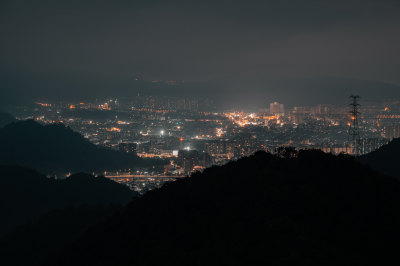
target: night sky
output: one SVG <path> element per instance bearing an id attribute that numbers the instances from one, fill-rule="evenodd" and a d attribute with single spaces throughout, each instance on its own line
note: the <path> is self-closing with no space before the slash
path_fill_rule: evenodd
<path id="1" fill-rule="evenodd" d="M 277 1 L 150 1 L 64 1 L 50 0 L 6 1 L 0 2 L 0 91 L 2 104 L 27 100 L 130 96 L 139 91 L 147 93 L 199 95 L 225 95 L 228 91 L 232 97 L 250 103 L 254 99 L 267 102 L 276 100 L 290 104 L 308 104 L 346 101 L 349 93 L 357 92 L 367 99 L 400 96 L 400 1 L 383 0 L 379 1 L 301 1 L 297 0 Z M 151 83 L 152 80 L 176 80 L 180 85 L 171 86 L 164 83 Z"/>

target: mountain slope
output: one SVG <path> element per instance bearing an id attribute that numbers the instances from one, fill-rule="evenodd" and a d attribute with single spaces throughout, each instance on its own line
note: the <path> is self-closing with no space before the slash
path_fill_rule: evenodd
<path id="1" fill-rule="evenodd" d="M 72 265 L 76 264 L 105 265 L 252 265 L 260 263 L 274 265 L 383 265 L 385 260 L 395 259 L 398 263 L 398 240 L 400 236 L 400 181 L 381 175 L 358 163 L 350 157 L 325 154 L 319 151 L 301 151 L 296 158 L 280 158 L 262 152 L 221 167 L 213 167 L 189 178 L 171 183 L 132 202 L 125 211 L 106 223 L 91 230 L 78 241 L 50 260 L 49 265 Z"/>
<path id="2" fill-rule="evenodd" d="M 10 233 L 0 239 L 0 248 L 1 262 L 5 265 L 23 266 L 28 265 L 41 265 L 49 254 L 56 253 L 66 244 L 72 243 L 78 240 L 80 236 L 86 232 L 90 227 L 98 225 L 121 210 L 124 206 L 111 204 L 113 205 L 83 205 L 79 207 L 70 207 L 61 209 L 53 210 L 42 215 L 38 220 L 18 227 Z"/>
<path id="3" fill-rule="evenodd" d="M 144 160 L 132 154 L 128 154 L 96 146 L 87 140 L 80 134 L 75 132 L 61 124 L 55 124 L 43 126 L 31 120 L 14 122 L 0 129 L 0 164 L 13 164 L 36 169 L 42 172 L 49 173 L 54 171 L 63 173 L 84 171 L 89 172 L 100 172 L 106 170 L 112 170 L 128 168 L 133 168 L 139 166 L 150 166 L 158 163 L 153 160 Z"/>
<path id="4" fill-rule="evenodd" d="M 102 177 L 94 178 L 93 176 L 85 174 L 79 174 L 71 175 L 67 180 L 59 180 L 51 179 L 39 174 L 35 171 L 20 167 L 6 166 L 0 166 L 0 212 L 3 216 L 0 220 L 0 236 L 19 225 L 33 221 L 46 212 L 56 209 L 68 207 L 77 207 L 86 204 L 92 205 L 105 204 L 127 204 L 136 194 L 127 187 Z"/>
<path id="5" fill-rule="evenodd" d="M 383 146 L 377 150 L 365 155 L 359 157 L 358 160 L 363 163 L 370 165 L 374 169 L 385 174 L 395 177 L 400 178 L 400 167 L 399 169 L 400 161 L 400 138 L 394 139 L 386 145 Z"/>

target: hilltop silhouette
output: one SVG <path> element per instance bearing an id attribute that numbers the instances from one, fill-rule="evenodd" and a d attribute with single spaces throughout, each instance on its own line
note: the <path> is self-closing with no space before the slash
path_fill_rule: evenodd
<path id="1" fill-rule="evenodd" d="M 0 164 L 7 165 L 18 165 L 36 169 L 41 172 L 48 173 L 58 172 L 62 173 L 86 171 L 87 172 L 101 172 L 107 170 L 114 170 L 157 165 L 162 163 L 154 160 L 140 158 L 134 154 L 129 154 L 100 147 L 95 145 L 86 139 L 80 134 L 61 124 L 41 125 L 32 120 L 27 120 L 8 124 L 4 128 L 0 128 Z"/>
<path id="2" fill-rule="evenodd" d="M 400 178 L 400 167 L 399 169 L 400 163 L 400 138 L 393 139 L 393 140 L 379 149 L 365 155 L 359 157 L 358 160 L 363 163 L 370 165 L 374 169 L 385 174 L 395 177 Z"/>
<path id="3" fill-rule="evenodd" d="M 16 120 L 11 114 L 0 112 L 0 128 L 5 126 L 6 125 L 16 121 Z"/>
<path id="4" fill-rule="evenodd" d="M 40 174 L 33 170 L 20 167 L 10 166 L 0 166 L 0 211 L 2 219 L 0 219 L 0 236 L 10 231 L 19 225 L 34 221 L 46 212 L 57 209 L 69 207 L 78 207 L 82 205 L 117 204 L 125 204 L 132 200 L 137 194 L 125 186 L 112 181 L 103 177 L 96 178 L 90 175 L 81 173 L 72 175 L 68 178 L 64 180 L 56 180 Z"/>
<path id="5" fill-rule="evenodd" d="M 268 265 L 383 265 L 390 261 L 399 262 L 398 253 L 400 234 L 400 182 L 396 179 L 382 175 L 359 163 L 351 157 L 343 155 L 336 156 L 318 151 L 302 151 L 276 156 L 259 151 L 255 155 L 221 166 L 214 166 L 189 178 L 170 183 L 131 202 L 124 211 L 101 225 L 92 228 L 79 239 L 49 259 L 48 265 L 254 265 L 260 263 Z"/>
<path id="6" fill-rule="evenodd" d="M 106 205 L 101 204 L 99 205 L 83 205 L 79 207 L 71 207 L 49 211 L 44 214 L 36 221 L 25 224 L 18 227 L 9 234 L 0 239 L 0 262 L 4 265 L 19 265 L 23 266 L 28 265 L 42 265 L 44 261 L 49 255 L 58 252 L 67 244 L 71 244 L 79 238 L 88 228 L 100 224 L 121 210 L 123 206 L 114 204 Z"/>

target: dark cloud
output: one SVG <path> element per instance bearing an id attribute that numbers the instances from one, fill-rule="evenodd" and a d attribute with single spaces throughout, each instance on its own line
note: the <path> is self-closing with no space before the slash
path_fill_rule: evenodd
<path id="1" fill-rule="evenodd" d="M 226 80 L 230 82 L 219 82 L 218 88 L 227 89 L 237 77 L 245 77 L 248 83 L 237 82 L 245 89 L 262 90 L 272 90 L 269 80 L 279 78 L 341 77 L 346 79 L 373 80 L 389 83 L 400 84 L 400 54 L 397 49 L 400 45 L 400 22 L 398 1 L 302 1 L 293 0 L 279 1 L 80 1 L 39 1 L 3 1 L 0 5 L 0 32 L 2 39 L 0 46 L 0 89 L 3 95 L 11 97 L 13 91 L 16 98 L 26 96 L 80 96 L 96 94 L 128 93 L 136 87 L 132 79 L 138 72 L 146 79 L 174 79 L 189 82 L 207 82 L 215 80 Z M 253 78 L 262 76 L 269 79 Z"/>

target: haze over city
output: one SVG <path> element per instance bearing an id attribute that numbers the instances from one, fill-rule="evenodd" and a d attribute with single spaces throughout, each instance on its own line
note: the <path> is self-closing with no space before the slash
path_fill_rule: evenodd
<path id="1" fill-rule="evenodd" d="M 138 91 L 159 94 L 209 95 L 251 105 L 278 100 L 290 104 L 340 103 L 344 95 L 361 94 L 370 99 L 399 96 L 399 52 L 400 38 L 398 33 L 400 4 L 396 1 L 249 1 L 147 1 L 41 1 L 2 1 L 0 28 L 2 35 L 0 58 L 2 103 L 49 99 L 89 99 L 100 96 L 107 97 L 131 96 Z M 176 86 L 166 85 L 165 81 L 172 81 Z M 155 84 L 151 81 L 163 81 Z"/>
<path id="2" fill-rule="evenodd" d="M 0 4 L 0 200 L 0 265 L 102 265 L 107 266 L 152 265 L 385 265 L 398 261 L 400 230 L 400 60 L 400 2 L 392 0 L 305 1 L 285 0 L 281 1 L 239 0 L 222 1 L 96 0 L 3 0 Z"/>

